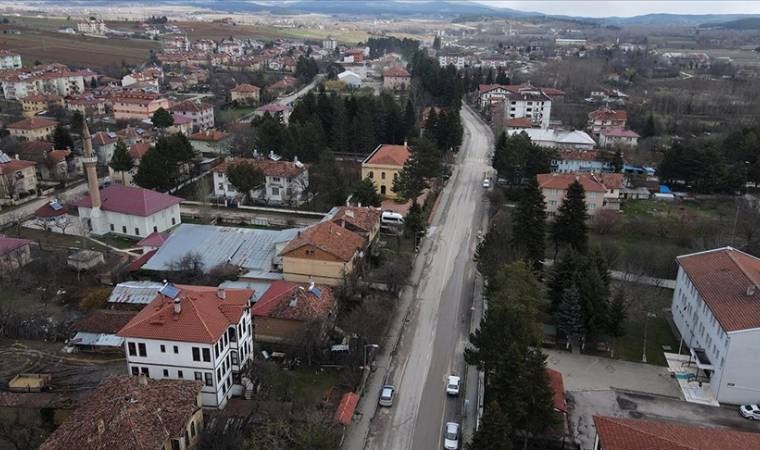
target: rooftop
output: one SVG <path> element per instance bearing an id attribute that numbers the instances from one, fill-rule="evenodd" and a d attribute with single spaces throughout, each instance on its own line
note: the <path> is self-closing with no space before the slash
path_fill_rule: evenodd
<path id="1" fill-rule="evenodd" d="M 723 329 L 727 332 L 756 328 L 760 328 L 760 259 L 731 247 L 724 247 L 712 250 L 680 256 L 676 260 L 696 288 L 702 298 Z"/>
<path id="2" fill-rule="evenodd" d="M 595 192 L 604 193 L 607 189 L 601 181 L 590 174 L 582 173 L 578 174 L 568 173 L 550 173 L 548 174 L 538 174 L 537 177 L 538 184 L 540 189 L 549 189 L 566 190 L 571 184 L 577 180 L 583 187 L 586 192 Z"/>
<path id="3" fill-rule="evenodd" d="M 197 399 L 202 387 L 201 381 L 159 380 L 139 377 L 113 376 L 105 379 L 100 385 L 62 425 L 40 446 L 40 450 L 97 449 L 122 450 L 139 448 L 152 449 L 163 448 L 165 441 L 171 438 L 183 438 L 185 431 L 185 427 L 192 416 L 200 407 Z"/>
<path id="4" fill-rule="evenodd" d="M 169 234 L 164 232 L 153 232 L 143 239 L 137 243 L 137 246 L 148 247 L 160 247 L 168 238 Z"/>
<path id="5" fill-rule="evenodd" d="M 179 203 L 183 200 L 174 196 L 138 187 L 132 187 L 114 184 L 102 189 L 100 193 L 102 202 L 101 209 L 105 211 L 117 212 L 124 214 L 147 217 Z M 75 206 L 91 208 L 92 204 L 89 194 L 74 202 Z"/>
<path id="6" fill-rule="evenodd" d="M 83 331 L 95 333 L 109 333 L 114 334 L 127 324 L 136 314 L 136 312 L 130 311 L 106 310 L 93 310 L 74 324 L 73 329 L 77 331 Z"/>
<path id="7" fill-rule="evenodd" d="M 290 241 L 287 245 L 280 253 L 280 255 L 285 255 L 305 246 L 311 246 L 334 256 L 342 261 L 346 262 L 351 260 L 357 250 L 365 248 L 365 239 L 361 236 L 357 234 L 339 226 L 332 222 L 321 222 L 307 228 L 299 233 L 295 238 Z"/>
<path id="8" fill-rule="evenodd" d="M 383 77 L 410 77 L 409 71 L 400 66 L 393 66 L 383 70 Z"/>
<path id="9" fill-rule="evenodd" d="M 308 322 L 308 321 L 325 319 L 334 307 L 334 297 L 331 287 L 319 285 L 311 289 L 306 285 L 282 280 L 278 280 L 273 282 L 266 291 L 252 307 L 252 313 L 256 316 L 261 316 Z"/>
<path id="10" fill-rule="evenodd" d="M 232 88 L 231 90 L 232 92 L 245 93 L 253 93 L 258 92 L 262 89 L 254 85 L 243 83 L 244 84 L 239 84 Z"/>
<path id="11" fill-rule="evenodd" d="M 254 158 L 232 158 L 214 167 L 213 171 L 219 173 L 225 173 L 229 167 L 235 165 L 243 163 L 252 165 L 261 171 L 265 176 L 276 177 L 296 177 L 307 170 L 305 165 L 299 162 L 291 162 L 282 160 L 276 161 L 262 158 L 258 159 Z"/>
<path id="12" fill-rule="evenodd" d="M 158 291 L 164 283 L 148 281 L 128 281 L 126 282 L 118 283 L 113 289 L 107 301 L 109 303 L 144 304 L 150 303 L 155 297 Z"/>
<path id="13" fill-rule="evenodd" d="M 550 129 L 530 128 L 518 130 L 507 130 L 510 135 L 523 132 L 527 134 L 535 142 L 549 142 L 556 146 L 589 145 L 593 146 L 597 143 L 585 132 L 578 130 L 570 131 Z"/>
<path id="14" fill-rule="evenodd" d="M 619 127 L 615 127 L 617 128 L 613 128 L 607 129 L 602 131 L 601 134 L 605 136 L 615 137 L 632 138 L 636 138 L 640 137 L 639 134 L 631 130 L 626 129 Z"/>
<path id="15" fill-rule="evenodd" d="M 173 299 L 158 292 L 154 294 L 154 299 L 133 318 L 117 333 L 119 337 L 153 339 L 214 344 L 224 334 L 229 326 L 238 323 L 253 294 L 251 289 L 220 289 L 216 287 L 204 286 L 175 285 L 179 292 Z M 177 299 L 179 299 L 180 313 L 175 312 Z"/>
<path id="16" fill-rule="evenodd" d="M 21 129 L 28 130 L 52 127 L 56 126 L 59 123 L 56 121 L 40 117 L 34 117 L 30 118 L 27 118 L 11 124 L 7 125 L 7 129 Z"/>
<path id="17" fill-rule="evenodd" d="M 12 251 L 22 247 L 31 243 L 31 241 L 24 239 L 11 238 L 0 234 L 0 255 L 5 255 Z"/>
<path id="18" fill-rule="evenodd" d="M 335 207 L 326 215 L 325 220 L 329 220 L 339 225 L 343 221 L 349 223 L 363 232 L 369 232 L 375 228 L 380 222 L 381 216 L 381 209 L 370 207 L 346 206 Z"/>
<path id="19" fill-rule="evenodd" d="M 609 121 L 613 120 L 618 121 L 624 121 L 627 119 L 627 115 L 626 111 L 618 110 L 614 110 L 606 107 L 599 109 L 593 111 L 588 114 L 589 118 L 593 120 Z"/>
<path id="20" fill-rule="evenodd" d="M 363 164 L 385 165 L 402 167 L 410 155 L 410 148 L 406 145 L 380 144 L 363 162 Z"/>

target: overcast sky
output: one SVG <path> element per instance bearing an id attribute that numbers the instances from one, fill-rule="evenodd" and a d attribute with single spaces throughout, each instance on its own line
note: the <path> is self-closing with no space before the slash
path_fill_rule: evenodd
<path id="1" fill-rule="evenodd" d="M 760 14 L 760 1 L 725 1 L 721 0 L 713 1 L 691 1 L 687 0 L 675 1 L 671 0 L 665 1 L 648 0 L 644 1 L 580 1 L 570 0 L 536 1 L 482 0 L 476 0 L 480 3 L 488 4 L 491 6 L 511 8 L 524 11 L 532 11 L 550 14 L 590 17 L 602 17 L 615 16 L 626 17 L 652 13 L 705 14 Z"/>

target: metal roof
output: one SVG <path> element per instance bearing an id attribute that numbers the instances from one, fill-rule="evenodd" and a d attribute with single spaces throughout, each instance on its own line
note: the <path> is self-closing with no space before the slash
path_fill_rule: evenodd
<path id="1" fill-rule="evenodd" d="M 148 304 L 155 298 L 159 290 L 163 287 L 163 283 L 148 281 L 131 281 L 117 284 L 112 291 L 108 301 L 110 303 Z"/>
<path id="2" fill-rule="evenodd" d="M 220 264 L 230 263 L 249 271 L 260 272 L 265 275 L 276 270 L 274 265 L 279 264 L 278 252 L 297 235 L 299 229 L 271 230 L 193 224 L 181 224 L 177 228 L 149 261 L 142 268 L 146 270 L 163 271 L 169 270 L 170 264 L 191 253 L 199 254 L 206 271 Z"/>
<path id="3" fill-rule="evenodd" d="M 124 339 L 113 334 L 82 332 L 80 331 L 72 338 L 70 342 L 76 345 L 110 347 L 120 347 L 123 345 Z"/>
<path id="4" fill-rule="evenodd" d="M 237 280 L 235 281 L 226 281 L 220 284 L 219 287 L 227 289 L 251 289 L 255 292 L 252 298 L 252 302 L 257 302 L 264 294 L 268 290 L 272 283 L 269 281 L 251 281 Z"/>

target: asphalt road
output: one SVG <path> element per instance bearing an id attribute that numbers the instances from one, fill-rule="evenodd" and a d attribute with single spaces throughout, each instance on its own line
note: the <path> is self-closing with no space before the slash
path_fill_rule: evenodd
<path id="1" fill-rule="evenodd" d="M 379 410 L 372 421 L 366 444 L 366 449 L 434 449 L 443 447 L 443 429 L 446 421 L 462 422 L 464 399 L 470 400 L 468 414 L 474 414 L 476 392 L 469 388 L 458 397 L 448 399 L 445 393 L 445 379 L 450 373 L 463 374 L 465 370 L 463 352 L 468 336 L 475 275 L 473 257 L 478 232 L 483 225 L 486 189 L 482 187 L 483 176 L 491 171 L 488 155 L 492 147 L 492 133 L 472 112 L 464 107 L 462 116 L 465 133 L 457 168 L 443 192 L 423 248 L 424 265 L 414 291 L 413 308 L 396 354 L 391 365 L 387 382 L 396 386 L 397 394 L 393 407 Z"/>

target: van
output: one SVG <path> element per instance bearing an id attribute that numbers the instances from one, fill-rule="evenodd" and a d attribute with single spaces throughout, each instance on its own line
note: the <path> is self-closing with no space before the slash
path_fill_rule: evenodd
<path id="1" fill-rule="evenodd" d="M 403 217 L 401 214 L 389 211 L 384 211 L 381 216 L 381 225 L 388 226 L 401 226 L 405 223 Z"/>

